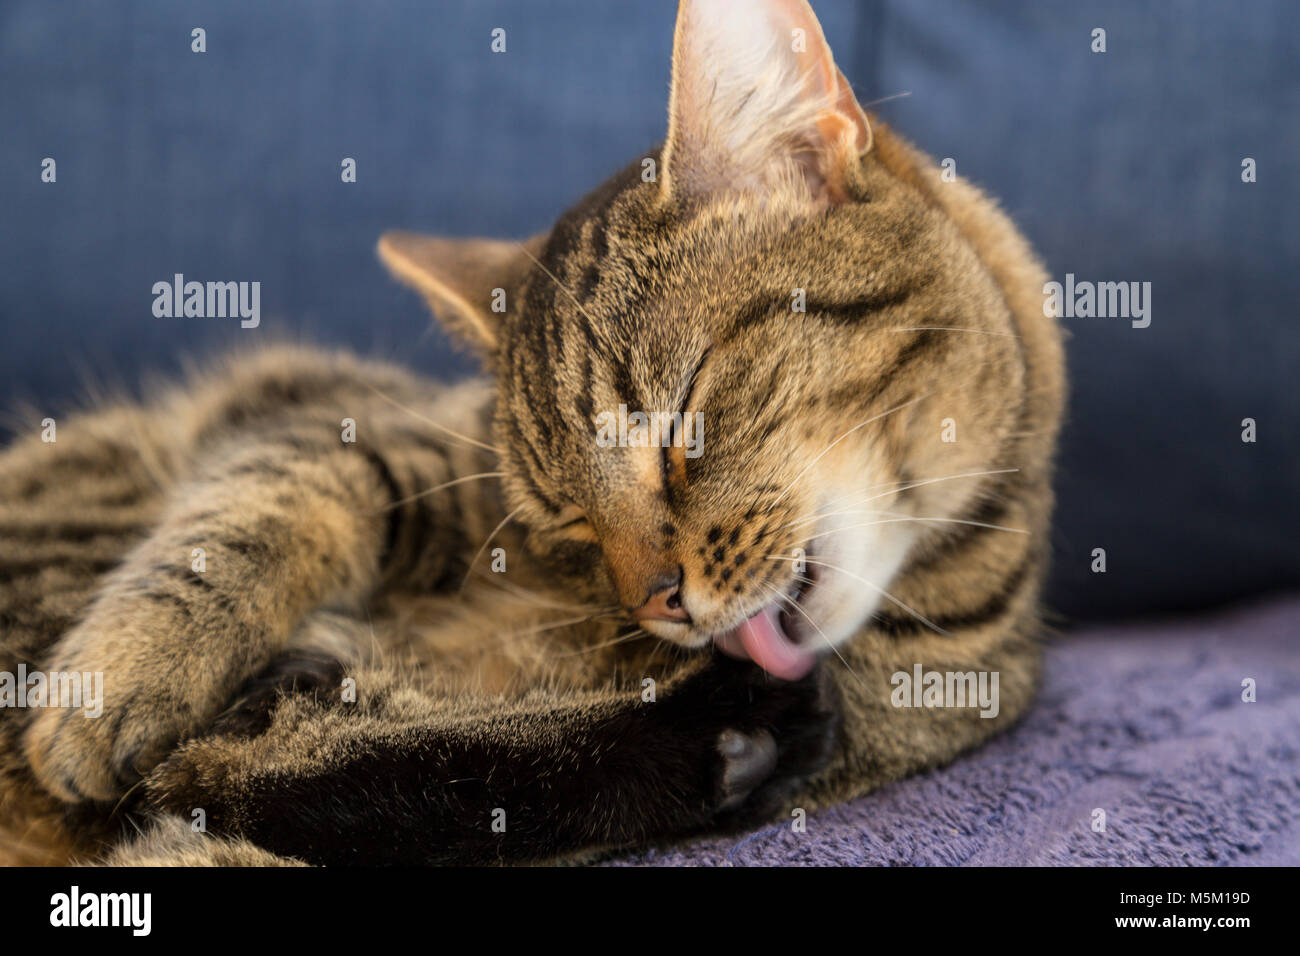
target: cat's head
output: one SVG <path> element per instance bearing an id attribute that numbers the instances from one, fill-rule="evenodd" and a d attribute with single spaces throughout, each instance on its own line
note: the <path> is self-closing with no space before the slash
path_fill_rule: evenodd
<path id="1" fill-rule="evenodd" d="M 571 578 L 575 594 L 619 602 L 648 632 L 686 647 L 717 643 L 783 677 L 804 672 L 816 653 L 845 640 L 871 616 L 917 537 L 911 515 L 955 512 L 960 503 L 915 482 L 988 466 L 990 440 L 942 443 L 942 411 L 952 416 L 981 381 L 999 393 L 1018 374 L 991 349 L 918 327 L 961 325 L 970 310 L 999 314 L 988 277 L 969 281 L 970 256 L 938 213 L 873 159 L 871 127 L 804 0 L 682 0 L 676 31 L 668 137 L 662 150 L 639 159 L 568 212 L 550 232 L 523 243 L 386 235 L 380 252 L 393 271 L 427 295 L 441 319 L 482 353 L 500 385 L 495 435 L 514 519 L 529 527 L 532 554 Z M 1000 397 L 968 416 L 985 433 L 1008 417 Z"/>

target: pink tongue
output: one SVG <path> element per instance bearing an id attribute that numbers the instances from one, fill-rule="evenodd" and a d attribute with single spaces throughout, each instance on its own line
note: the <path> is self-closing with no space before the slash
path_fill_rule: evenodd
<path id="1" fill-rule="evenodd" d="M 815 663 L 815 655 L 786 636 L 780 625 L 775 605 L 770 605 L 733 630 L 714 639 L 720 649 L 731 656 L 742 659 L 749 658 L 771 675 L 787 680 L 797 680 L 809 672 Z"/>

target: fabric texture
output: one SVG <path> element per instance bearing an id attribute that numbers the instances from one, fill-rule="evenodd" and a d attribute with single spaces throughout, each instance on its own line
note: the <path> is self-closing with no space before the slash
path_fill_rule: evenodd
<path id="1" fill-rule="evenodd" d="M 1258 604 L 1203 618 L 1090 629 L 1060 639 L 1047 655 L 1045 682 L 1036 705 L 1016 729 L 940 770 L 908 779 L 844 805 L 809 815 L 803 834 L 783 823 L 737 838 L 715 839 L 611 861 L 612 865 L 1300 865 L 1300 597 Z M 1243 679 L 1254 679 L 1256 702 L 1243 702 Z M 1094 831 L 1094 813 L 1105 811 L 1105 831 Z"/>

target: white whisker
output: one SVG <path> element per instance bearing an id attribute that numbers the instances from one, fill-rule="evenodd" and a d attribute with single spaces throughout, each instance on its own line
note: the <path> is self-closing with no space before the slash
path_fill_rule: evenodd
<path id="1" fill-rule="evenodd" d="M 907 97 L 911 95 L 911 91 L 903 91 L 865 103 L 860 104 L 864 110 L 884 103 Z"/>
<path id="2" fill-rule="evenodd" d="M 580 624 L 600 617 L 601 613 L 594 613 L 583 616 L 549 623 L 520 631 L 511 631 L 501 635 L 502 639 L 534 635 L 558 628 Z"/>
<path id="3" fill-rule="evenodd" d="M 562 653 L 554 656 L 560 658 L 589 653 L 593 651 L 628 642 L 645 637 L 653 637 L 641 628 L 637 628 L 632 631 L 618 636 L 608 641 L 588 646 L 575 651 Z"/>
<path id="4" fill-rule="evenodd" d="M 505 516 L 489 535 L 477 552 L 470 564 L 458 590 L 458 594 L 462 593 L 478 561 L 492 540 L 510 520 L 511 520 L 523 509 L 522 505 Z"/>
<path id="5" fill-rule="evenodd" d="M 961 478 L 1013 473 L 1018 472 L 1017 468 L 969 473 L 915 481 L 905 487 L 893 491 L 875 495 L 866 499 L 860 503 L 864 504 L 882 497 L 930 484 Z"/>
<path id="6" fill-rule="evenodd" d="M 809 536 L 806 540 L 810 541 L 822 537 L 839 532 L 860 529 L 882 524 L 912 521 L 947 523 L 956 523 L 1021 534 L 1029 534 L 1029 530 L 996 525 L 972 520 L 931 517 L 919 517 L 904 516 L 886 518 L 862 524 L 833 529 Z"/>
<path id="7" fill-rule="evenodd" d="M 973 477 L 978 477 L 1019 472 L 1016 468 L 949 475 L 928 479 L 886 483 L 905 486 L 891 491 L 871 495 L 853 502 L 857 506 L 877 499 L 925 485 L 945 481 Z M 809 523 L 827 517 L 857 512 L 854 508 L 840 511 L 825 512 L 793 520 L 782 527 L 789 527 Z M 880 484 L 868 487 L 881 487 Z"/>
<path id="8" fill-rule="evenodd" d="M 862 684 L 866 686 L 864 681 L 853 669 L 834 644 L 824 633 L 818 625 L 798 602 L 784 594 L 780 590 L 769 584 L 763 582 L 762 586 L 775 593 L 779 600 L 790 605 L 794 609 L 798 611 L 818 633 L 851 674 Z"/>
<path id="9" fill-rule="evenodd" d="M 930 395 L 927 393 L 861 422 L 839 436 L 811 461 L 804 468 L 769 507 L 769 511 L 779 503 L 817 461 L 826 454 L 841 441 L 865 426 L 912 405 L 916 404 Z"/>
<path id="10" fill-rule="evenodd" d="M 366 383 L 368 387 L 379 397 L 397 408 L 458 439 L 500 456 L 504 455 L 500 449 L 458 432 L 396 401 L 371 384 Z"/>
<path id="11" fill-rule="evenodd" d="M 1004 336 L 1019 338 L 1015 333 L 971 328 L 943 327 L 915 327 L 913 328 L 894 328 L 886 331 L 899 332 L 940 331 L 962 332 Z"/>
<path id="12" fill-rule="evenodd" d="M 550 596 L 505 580 L 503 576 L 495 573 L 476 568 L 472 572 L 487 582 L 526 601 L 534 606 L 549 609 L 571 611 L 612 612 L 620 609 L 618 605 L 591 605 L 584 603 L 566 602 L 550 599 Z"/>
<path id="13" fill-rule="evenodd" d="M 560 290 L 564 292 L 583 316 L 595 327 L 594 322 L 578 300 L 557 277 L 548 270 L 532 253 L 523 243 L 516 243 L 520 250 L 524 252 L 527 256 Z"/>
<path id="14" fill-rule="evenodd" d="M 486 478 L 497 478 L 506 476 L 504 472 L 485 472 L 455 479 L 406 497 L 392 503 L 383 510 L 392 510 L 411 502 L 445 489 L 474 480 Z"/>
<path id="15" fill-rule="evenodd" d="M 846 514 L 858 513 L 859 509 L 849 507 L 842 510 L 828 511 L 814 511 L 802 516 L 796 517 L 781 527 L 786 528 L 813 522 L 822 518 Z M 844 504 L 853 505 L 860 503 L 863 499 L 859 498 L 855 499 L 849 495 L 839 495 L 835 501 L 825 503 L 830 507 L 834 508 Z M 874 493 L 875 489 L 908 484 L 907 480 L 867 485 L 868 493 Z"/>
<path id="16" fill-rule="evenodd" d="M 848 570 L 828 563 L 805 557 L 802 560 L 806 563 L 828 568 L 830 570 L 836 571 L 856 580 L 872 589 L 938 633 L 951 636 L 949 632 L 940 627 L 885 590 Z M 770 555 L 767 560 L 779 560 L 796 561 L 801 559 Z"/>

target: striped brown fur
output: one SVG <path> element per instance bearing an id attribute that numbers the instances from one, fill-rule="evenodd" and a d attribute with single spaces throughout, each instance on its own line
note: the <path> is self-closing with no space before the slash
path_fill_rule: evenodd
<path id="1" fill-rule="evenodd" d="M 804 2 L 760 2 L 772 29 L 805 28 L 816 64 L 798 97 L 765 88 L 789 75 L 728 78 L 728 40 L 710 29 L 718 0 L 686 0 L 679 17 L 669 135 L 648 182 L 640 158 L 527 244 L 388 235 L 380 254 L 484 360 L 485 377 L 455 386 L 433 384 L 394 366 L 292 347 L 243 353 L 148 401 L 100 408 L 59 423 L 56 443 L 26 435 L 0 457 L 0 666 L 104 672 L 105 717 L 55 709 L 0 712 L 0 860 L 31 863 L 103 857 L 124 862 L 366 861 L 354 846 L 312 843 L 312 793 L 347 803 L 350 781 L 386 774 L 419 792 L 457 759 L 531 793 L 507 754 L 526 754 L 548 791 L 576 801 L 620 795 L 598 823 L 555 807 L 505 851 L 484 835 L 423 834 L 427 818 L 387 819 L 380 786 L 349 818 L 357 833 L 409 833 L 390 850 L 402 861 L 536 860 L 722 826 L 738 804 L 763 815 L 838 801 L 947 760 L 1014 722 L 1031 701 L 1038 671 L 1039 592 L 1046 563 L 1052 457 L 1065 389 L 1060 333 L 1042 311 L 1043 268 L 1008 219 L 970 183 L 943 181 L 934 163 L 857 106 Z M 796 549 L 807 552 L 813 585 L 792 617 L 824 656 L 812 678 L 788 684 L 711 662 L 712 638 L 797 591 Z M 931 671 L 998 671 L 1002 699 L 994 720 L 967 708 L 902 709 L 891 706 L 891 674 Z M 704 414 L 704 451 L 597 447 L 595 416 L 618 408 Z M 733 766 L 718 765 L 714 740 L 737 726 L 752 741 L 776 740 L 775 786 L 734 793 Z M 123 844 L 126 815 L 207 807 L 215 835 L 203 838 L 170 816 L 138 844 Z M 678 579 L 687 623 L 630 620 L 667 576 Z M 460 798 L 438 798 L 434 819 L 469 828 Z M 358 684 L 357 705 L 336 702 L 334 665 Z M 667 703 L 637 710 L 648 677 Z M 629 779 L 604 774 L 625 748 Z M 491 571 L 494 548 L 504 549 L 507 571 Z M 193 548 L 206 552 L 206 571 L 191 570 Z M 636 760 L 659 776 L 636 785 Z M 342 441 L 343 419 L 355 421 L 356 442 Z"/>

